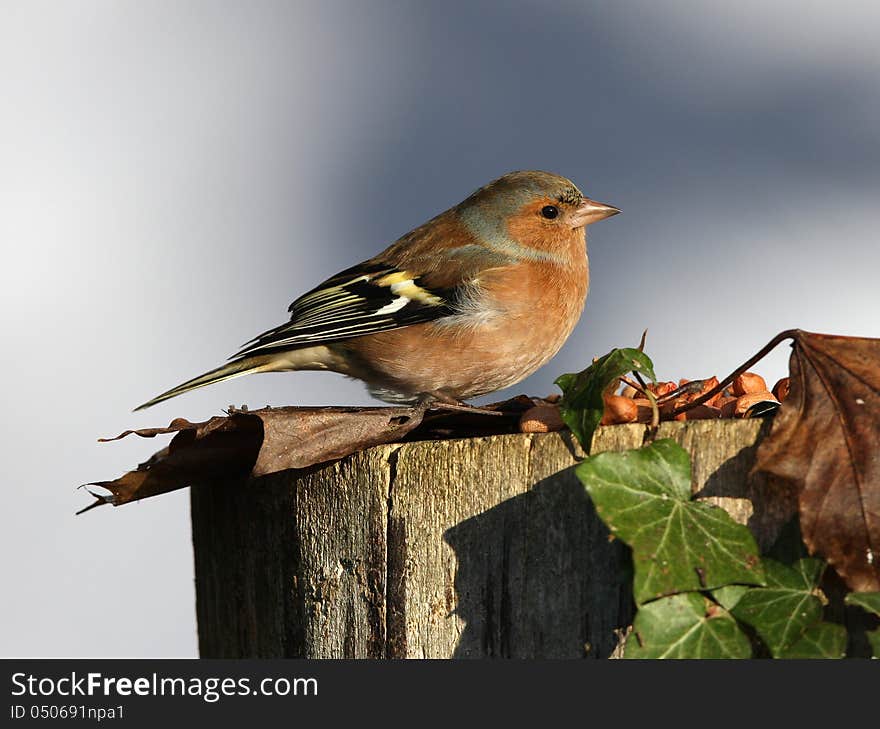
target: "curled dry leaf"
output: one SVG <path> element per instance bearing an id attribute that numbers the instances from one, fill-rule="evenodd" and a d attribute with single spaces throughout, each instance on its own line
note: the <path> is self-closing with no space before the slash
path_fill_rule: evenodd
<path id="1" fill-rule="evenodd" d="M 784 401 L 789 392 L 790 386 L 790 377 L 784 377 L 777 382 L 773 387 L 772 392 L 776 398 L 780 403 Z"/>
<path id="2" fill-rule="evenodd" d="M 755 468 L 792 484 L 799 492 L 800 525 L 803 538 L 810 551 L 824 556 L 854 591 L 880 591 L 880 459 L 877 455 L 880 430 L 880 340 L 816 334 L 795 330 L 793 350 L 790 360 L 790 390 L 773 422 L 771 433 L 759 446 Z"/>

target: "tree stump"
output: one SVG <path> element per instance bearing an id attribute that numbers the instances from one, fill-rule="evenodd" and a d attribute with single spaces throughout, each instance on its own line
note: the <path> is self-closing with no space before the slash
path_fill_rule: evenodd
<path id="1" fill-rule="evenodd" d="M 375 447 L 331 464 L 244 481 L 202 484 L 191 490 L 200 653 L 206 657 L 389 658 L 509 657 L 514 658 L 601 658 L 611 656 L 633 614 L 626 549 L 609 535 L 571 469 L 583 455 L 568 432 L 405 443 Z M 768 429 L 761 420 L 708 420 L 662 423 L 657 437 L 672 437 L 693 455 L 693 492 L 725 508 L 736 520 L 749 525 L 762 546 L 773 540 L 782 515 L 763 510 L 763 479 L 748 477 L 756 446 Z M 641 447 L 645 436 L 645 425 L 601 427 L 595 434 L 593 452 Z"/>

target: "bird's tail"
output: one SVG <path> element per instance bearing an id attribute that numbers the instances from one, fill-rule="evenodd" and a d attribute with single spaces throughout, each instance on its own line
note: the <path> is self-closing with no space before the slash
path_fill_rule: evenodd
<path id="1" fill-rule="evenodd" d="M 246 357 L 221 366 L 183 383 L 136 407 L 134 411 L 142 410 L 195 389 L 248 374 L 259 372 L 267 372 L 288 370 L 297 368 L 289 358 L 275 354 L 265 354 L 256 356 Z"/>

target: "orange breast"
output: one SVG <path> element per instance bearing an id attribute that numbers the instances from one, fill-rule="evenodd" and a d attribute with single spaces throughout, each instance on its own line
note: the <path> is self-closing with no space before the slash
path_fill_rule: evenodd
<path id="1" fill-rule="evenodd" d="M 341 342 L 334 346 L 345 351 L 349 364 L 345 373 L 365 381 L 376 396 L 393 401 L 403 401 L 427 393 L 438 393 L 461 401 L 513 385 L 531 374 L 556 354 L 572 332 L 583 309 L 589 282 L 586 250 L 581 236 L 572 246 L 567 265 L 541 261 L 525 261 L 483 272 L 478 278 L 470 301 L 466 301 L 457 316 Z"/>

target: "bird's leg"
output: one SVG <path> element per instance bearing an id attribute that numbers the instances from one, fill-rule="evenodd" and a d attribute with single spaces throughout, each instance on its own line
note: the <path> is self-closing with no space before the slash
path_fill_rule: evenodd
<path id="1" fill-rule="evenodd" d="M 415 417 L 422 421 L 424 416 L 431 407 L 432 401 L 430 397 L 423 394 L 418 399 L 412 407 L 413 412 Z"/>
<path id="2" fill-rule="evenodd" d="M 417 408 L 444 410 L 458 412 L 463 412 L 495 416 L 504 416 L 503 412 L 470 405 L 447 394 L 440 391 L 429 393 L 425 393 L 420 396 Z"/>

